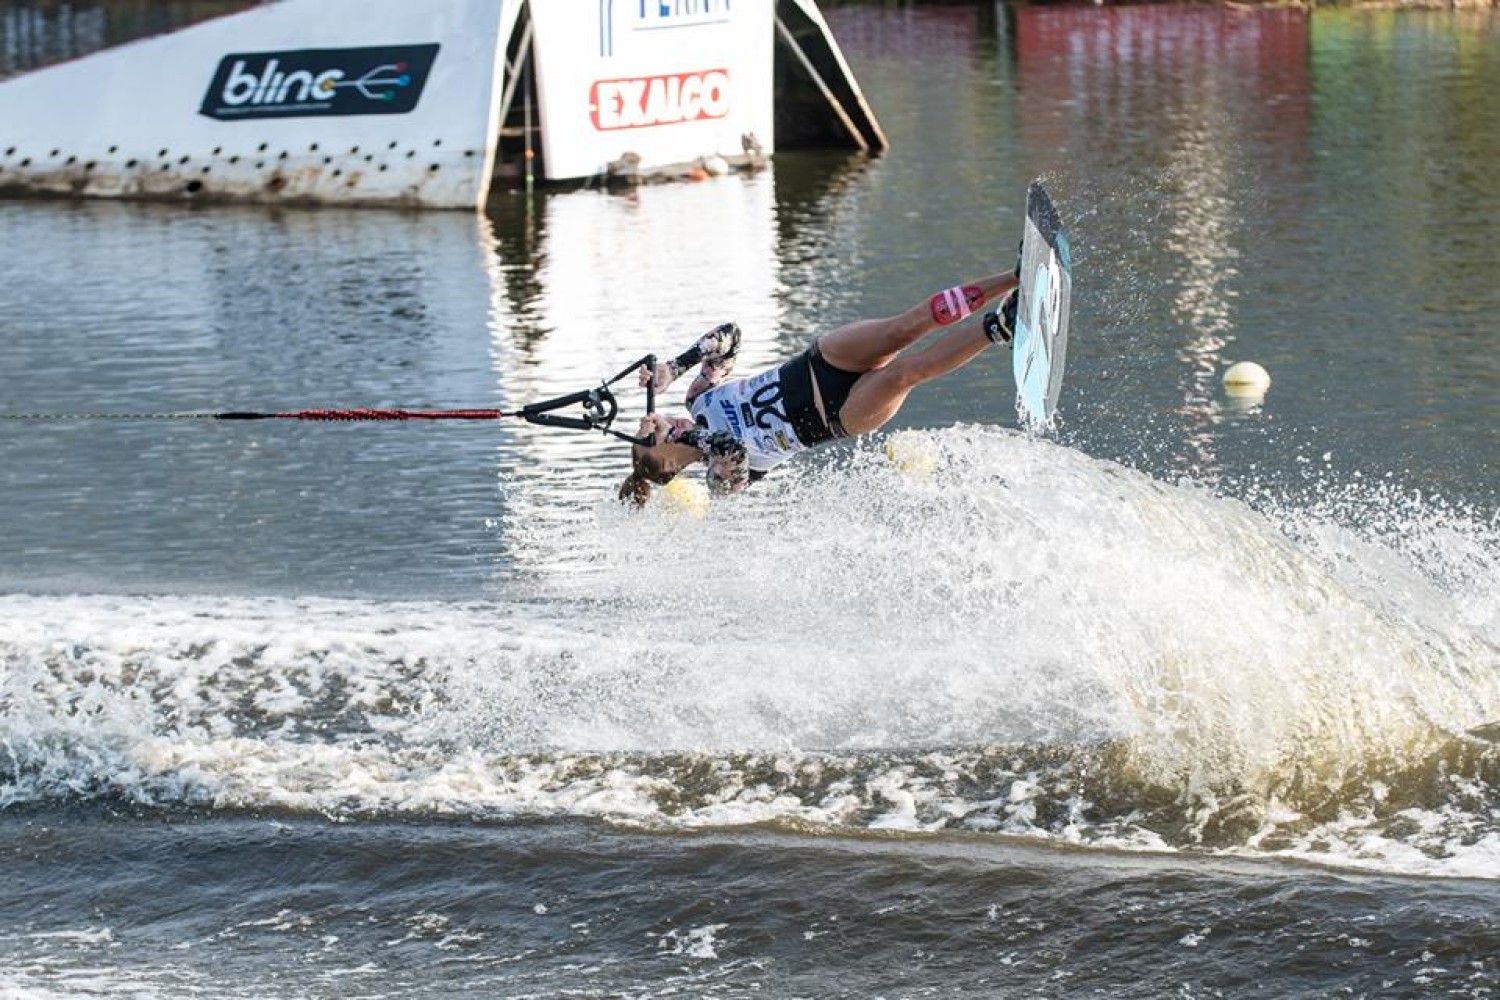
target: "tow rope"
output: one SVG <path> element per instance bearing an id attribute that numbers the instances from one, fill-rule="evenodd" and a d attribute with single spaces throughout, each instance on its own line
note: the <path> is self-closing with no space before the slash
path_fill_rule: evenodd
<path id="1" fill-rule="evenodd" d="M 613 429 L 612 425 L 619 413 L 619 404 L 611 386 L 644 367 L 649 374 L 655 373 L 655 354 L 649 354 L 596 387 L 533 403 L 511 411 L 496 409 L 320 408 L 281 411 L 253 411 L 122 413 L 0 413 L 0 420 L 31 421 L 217 420 L 222 421 L 277 420 L 324 422 L 491 421 L 513 417 L 535 425 L 587 431 L 596 430 L 624 441 L 649 447 L 655 444 L 655 434 L 638 437 Z M 647 377 L 647 415 L 655 412 L 655 377 Z M 581 407 L 582 415 L 567 415 L 554 412 L 575 406 Z"/>

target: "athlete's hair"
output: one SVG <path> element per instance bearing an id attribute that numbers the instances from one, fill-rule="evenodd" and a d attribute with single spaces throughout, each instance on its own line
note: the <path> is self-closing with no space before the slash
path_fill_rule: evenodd
<path id="1" fill-rule="evenodd" d="M 636 446 L 632 448 L 633 472 L 622 482 L 619 492 L 619 500 L 639 508 L 646 504 L 652 493 L 652 484 L 665 485 L 675 478 L 679 470 L 669 470 L 662 457 L 651 449 Z"/>
<path id="2" fill-rule="evenodd" d="M 649 500 L 652 493 L 652 487 L 651 483 L 635 473 L 631 473 L 622 483 L 619 490 L 619 500 L 636 508 L 642 508 Z"/>

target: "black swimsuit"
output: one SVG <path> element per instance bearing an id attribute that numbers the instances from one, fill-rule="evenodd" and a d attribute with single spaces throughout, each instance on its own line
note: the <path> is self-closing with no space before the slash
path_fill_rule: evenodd
<path id="1" fill-rule="evenodd" d="M 835 367 L 824 358 L 815 341 L 807 350 L 782 366 L 783 401 L 788 417 L 801 441 L 809 446 L 848 436 L 841 423 L 840 412 L 861 373 L 849 372 Z M 814 379 L 826 414 L 826 420 L 819 414 L 813 390 Z"/>

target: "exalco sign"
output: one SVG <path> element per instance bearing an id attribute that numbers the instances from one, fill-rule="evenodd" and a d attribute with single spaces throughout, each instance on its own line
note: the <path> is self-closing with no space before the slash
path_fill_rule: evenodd
<path id="1" fill-rule="evenodd" d="M 594 81 L 590 99 L 591 120 L 596 130 L 602 131 L 663 125 L 726 117 L 731 110 L 729 73 L 725 68 L 642 78 Z"/>
<path id="2" fill-rule="evenodd" d="M 275 52 L 230 54 L 223 58 L 203 100 L 199 113 L 223 121 L 297 117 L 409 113 L 416 107 L 440 48 L 438 44 L 334 49 L 310 49 Z"/>

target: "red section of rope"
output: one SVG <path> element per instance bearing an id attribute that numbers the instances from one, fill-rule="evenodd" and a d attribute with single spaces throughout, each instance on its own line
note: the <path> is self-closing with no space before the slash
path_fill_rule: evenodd
<path id="1" fill-rule="evenodd" d="M 279 419 L 333 422 L 428 420 L 495 420 L 507 416 L 503 411 L 493 409 L 442 410 L 371 409 L 308 409 L 274 414 Z"/>

